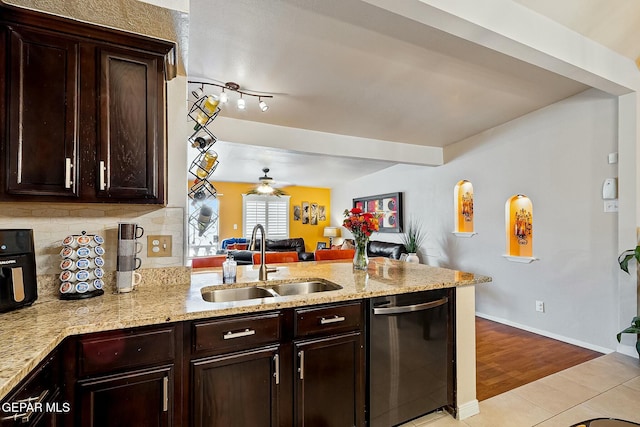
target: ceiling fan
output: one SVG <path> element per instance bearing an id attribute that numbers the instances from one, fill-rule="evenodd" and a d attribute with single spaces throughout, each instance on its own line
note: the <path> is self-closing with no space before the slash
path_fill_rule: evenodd
<path id="1" fill-rule="evenodd" d="M 247 194 L 253 194 L 269 196 L 275 196 L 279 197 L 288 194 L 280 189 L 275 187 L 273 178 L 267 175 L 270 169 L 265 167 L 261 170 L 264 172 L 264 176 L 258 177 L 259 180 L 257 184 L 254 188 L 247 192 Z"/>

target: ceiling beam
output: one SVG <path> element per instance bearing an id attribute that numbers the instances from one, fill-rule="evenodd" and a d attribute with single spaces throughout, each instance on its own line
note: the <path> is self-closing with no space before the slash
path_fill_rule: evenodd
<path id="1" fill-rule="evenodd" d="M 217 117 L 214 132 L 217 138 L 224 141 L 275 148 L 313 154 L 317 154 L 352 158 L 378 160 L 418 165 L 439 166 L 443 164 L 443 149 L 439 147 L 424 146 L 322 132 L 242 120 L 225 117 Z"/>

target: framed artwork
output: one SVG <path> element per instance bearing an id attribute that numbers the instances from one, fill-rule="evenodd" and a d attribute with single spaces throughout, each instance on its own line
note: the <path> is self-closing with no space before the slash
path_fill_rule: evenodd
<path id="1" fill-rule="evenodd" d="M 327 243 L 325 242 L 320 241 L 318 242 L 317 243 L 316 250 L 320 250 L 327 249 Z"/>
<path id="2" fill-rule="evenodd" d="M 309 202 L 304 202 L 304 200 L 301 204 L 302 208 L 302 214 L 301 221 L 302 219 L 302 224 L 307 224 L 309 223 L 310 215 L 310 209 Z"/>
<path id="3" fill-rule="evenodd" d="M 301 219 L 301 206 L 297 205 L 294 205 L 293 208 L 293 220 L 296 221 L 300 221 Z"/>
<path id="4" fill-rule="evenodd" d="M 326 221 L 326 208 L 324 205 L 320 205 L 319 207 L 318 205 L 318 220 L 321 221 Z"/>
<path id="5" fill-rule="evenodd" d="M 391 193 L 353 199 L 353 207 L 357 207 L 361 209 L 365 212 L 369 212 L 378 216 L 380 228 L 379 232 L 399 233 L 403 232 L 403 228 L 402 193 Z"/>
<path id="6" fill-rule="evenodd" d="M 311 225 L 317 225 L 318 223 L 318 204 L 316 203 L 311 203 L 310 216 L 310 221 Z"/>

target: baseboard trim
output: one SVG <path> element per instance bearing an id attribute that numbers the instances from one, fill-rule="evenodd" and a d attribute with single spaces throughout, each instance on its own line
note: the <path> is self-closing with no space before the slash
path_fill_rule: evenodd
<path id="1" fill-rule="evenodd" d="M 585 348 L 591 350 L 606 354 L 612 353 L 616 350 L 603 347 L 584 342 L 563 336 L 546 331 L 534 328 L 504 319 L 482 313 L 476 312 L 476 316 L 520 329 L 570 344 Z"/>
<path id="2" fill-rule="evenodd" d="M 480 413 L 479 403 L 478 400 L 474 400 L 461 404 L 457 408 L 458 419 L 463 420 L 472 416 L 476 415 Z"/>
<path id="3" fill-rule="evenodd" d="M 634 346 L 623 344 L 618 344 L 616 350 L 616 352 L 630 356 L 634 358 L 638 359 L 640 358 L 636 349 Z"/>

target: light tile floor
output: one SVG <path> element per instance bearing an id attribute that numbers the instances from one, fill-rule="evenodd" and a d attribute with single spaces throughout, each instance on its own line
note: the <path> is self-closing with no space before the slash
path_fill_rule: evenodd
<path id="1" fill-rule="evenodd" d="M 491 398 L 480 402 L 480 414 L 468 418 L 463 421 L 456 420 L 446 413 L 431 414 L 402 425 L 404 427 L 567 427 L 584 420 L 601 417 L 618 418 L 640 423 L 640 360 L 618 353 L 611 353 L 557 373 Z"/>

